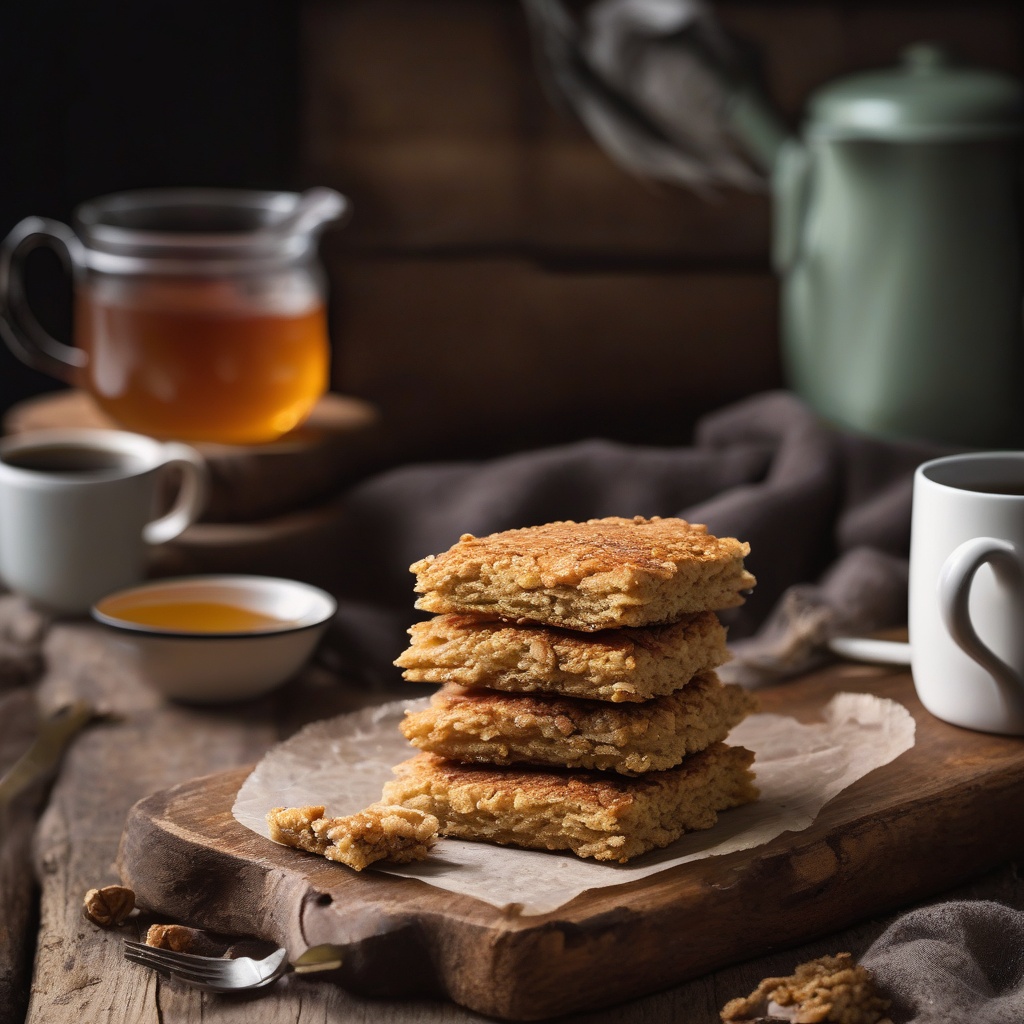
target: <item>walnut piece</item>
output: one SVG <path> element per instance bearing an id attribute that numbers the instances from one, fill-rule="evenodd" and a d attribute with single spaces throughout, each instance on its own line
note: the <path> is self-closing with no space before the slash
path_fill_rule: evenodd
<path id="1" fill-rule="evenodd" d="M 886 1015 L 890 1002 L 879 995 L 870 972 L 856 963 L 850 953 L 840 953 L 834 956 L 827 956 L 799 965 L 791 977 L 765 978 L 750 996 L 731 1000 L 723 1009 L 720 1016 L 724 1024 L 750 1024 L 759 1019 L 790 1021 L 797 1024 L 891 1024 Z"/>
<path id="2" fill-rule="evenodd" d="M 118 885 L 110 885 L 100 888 L 94 888 L 87 891 L 83 903 L 83 913 L 86 918 L 98 926 L 106 928 L 120 926 L 129 916 L 135 907 L 135 893 L 129 888 Z"/>

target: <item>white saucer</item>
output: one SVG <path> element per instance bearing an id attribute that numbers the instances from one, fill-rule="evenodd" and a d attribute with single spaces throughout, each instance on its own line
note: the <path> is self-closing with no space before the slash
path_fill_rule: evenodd
<path id="1" fill-rule="evenodd" d="M 910 666 L 911 654 L 910 643 L 858 637 L 835 637 L 828 641 L 827 645 L 832 652 L 847 659 L 859 661 Z"/>

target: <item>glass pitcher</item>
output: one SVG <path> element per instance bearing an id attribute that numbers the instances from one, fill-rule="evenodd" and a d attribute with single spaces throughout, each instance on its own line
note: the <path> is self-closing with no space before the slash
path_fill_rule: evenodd
<path id="1" fill-rule="evenodd" d="M 121 193 L 86 202 L 75 211 L 73 228 L 56 221 L 31 216 L 17 224 L 0 247 L 0 332 L 11 351 L 31 366 L 88 391 L 103 410 L 122 426 L 154 437 L 231 444 L 270 443 L 302 423 L 328 386 L 330 348 L 326 321 L 324 276 L 316 252 L 321 229 L 346 215 L 349 201 L 331 189 L 317 188 L 301 193 L 208 189 L 155 189 Z M 43 331 L 26 300 L 23 276 L 25 257 L 38 246 L 52 246 L 72 273 L 74 300 L 74 346 L 56 340 Z"/>

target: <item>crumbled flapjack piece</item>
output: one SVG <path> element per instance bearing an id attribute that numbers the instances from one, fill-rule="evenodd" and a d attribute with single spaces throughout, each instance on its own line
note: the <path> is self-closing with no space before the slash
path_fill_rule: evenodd
<path id="1" fill-rule="evenodd" d="M 204 956 L 220 956 L 224 951 L 223 947 L 217 945 L 203 930 L 178 924 L 154 924 L 149 927 L 145 939 L 147 945 L 158 948 Z"/>
<path id="2" fill-rule="evenodd" d="M 720 1016 L 724 1024 L 753 1024 L 757 1021 L 787 1021 L 800 1024 L 891 1024 L 886 1015 L 890 1003 L 879 994 L 870 971 L 856 963 L 850 953 L 840 953 L 834 956 L 827 956 L 799 965 L 791 977 L 765 978 L 750 996 L 731 1000 L 723 1009 Z"/>
<path id="3" fill-rule="evenodd" d="M 314 831 L 313 824 L 324 819 L 325 808 L 322 804 L 309 806 L 286 808 L 281 807 L 272 809 L 265 817 L 270 830 L 270 837 L 276 842 L 319 855 L 324 855 L 329 842 Z"/>
<path id="4" fill-rule="evenodd" d="M 273 840 L 321 856 L 360 871 L 377 861 L 386 860 L 393 863 L 406 863 L 425 858 L 438 838 L 439 822 L 435 816 L 408 808 L 377 802 L 354 815 L 328 818 L 324 816 L 325 807 L 316 805 L 298 808 L 275 808 L 268 813 L 267 820 Z"/>

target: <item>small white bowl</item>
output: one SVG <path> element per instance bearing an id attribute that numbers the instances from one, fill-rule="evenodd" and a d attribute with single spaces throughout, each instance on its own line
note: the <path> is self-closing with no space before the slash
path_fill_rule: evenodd
<path id="1" fill-rule="evenodd" d="M 116 631 L 121 645 L 132 659 L 141 679 L 168 697 L 188 702 L 215 703 L 253 698 L 268 692 L 296 674 L 308 660 L 337 609 L 334 597 L 320 589 L 294 580 L 248 575 L 212 575 L 165 579 L 118 591 L 99 600 L 92 609 L 92 618 Z M 181 618 L 187 612 L 198 625 Z"/>

